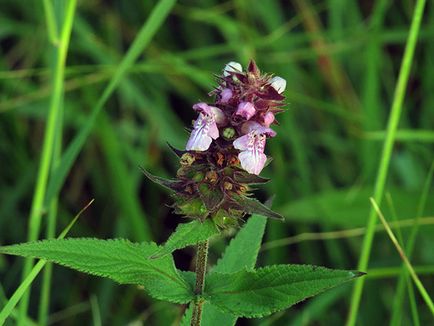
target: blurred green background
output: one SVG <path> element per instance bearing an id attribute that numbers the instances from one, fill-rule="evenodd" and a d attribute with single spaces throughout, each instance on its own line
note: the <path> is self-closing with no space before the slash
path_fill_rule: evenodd
<path id="1" fill-rule="evenodd" d="M 164 8 L 148 21 L 156 31 L 148 30 L 149 43 L 143 40 L 137 59 L 112 87 L 113 93 L 107 93 L 107 86 L 123 65 L 119 65 L 158 1 L 78 0 L 63 78 L 57 64 L 57 41 L 71 0 L 37 1 L 0 0 L 0 245 L 27 241 L 30 210 L 35 204 L 36 187 L 50 107 L 58 110 L 59 118 L 55 120 L 47 181 L 43 195 L 39 238 L 51 237 L 61 231 L 81 208 L 94 197 L 96 201 L 83 215 L 68 236 L 164 241 L 183 219 L 171 213 L 170 198 L 167 193 L 144 178 L 137 166 L 142 166 L 155 174 L 167 177 L 175 176 L 178 163 L 165 142 L 182 149 L 188 137 L 187 127 L 196 116 L 190 107 L 197 101 L 211 101 L 207 94 L 216 84 L 214 74 L 220 74 L 226 62 L 237 61 L 245 65 L 254 57 L 262 71 L 276 74 L 287 80 L 287 111 L 279 116 L 278 136 L 268 142 L 267 151 L 275 159 L 262 173 L 273 180 L 257 192 L 262 201 L 274 195 L 274 209 L 286 217 L 285 223 L 269 221 L 259 264 L 288 263 L 316 264 L 334 268 L 356 269 L 360 254 L 382 150 L 387 122 L 415 4 L 412 0 L 247 1 L 182 0 L 171 6 L 168 1 L 159 1 Z M 434 203 L 429 171 L 434 158 L 434 4 L 427 1 L 391 159 L 381 208 L 403 245 L 408 244 L 415 217 L 420 217 L 412 260 L 429 294 L 434 292 Z M 182 315 L 183 307 L 155 301 L 133 286 L 118 286 L 111 282 L 54 266 L 51 281 L 51 299 L 46 312 L 40 312 L 42 277 L 34 281 L 30 301 L 29 317 L 35 322 L 44 320 L 57 325 L 99 324 L 108 325 L 175 325 Z M 358 314 L 358 325 L 411 325 L 432 323 L 432 316 L 410 281 L 398 292 L 402 261 L 383 229 L 379 227 L 374 239 L 367 277 Z M 347 284 L 268 318 L 255 320 L 239 319 L 238 325 L 344 325 L 347 316 L 353 284 Z M 0 256 L 0 308 L 20 284 L 24 259 Z M 54 173 L 65 158 L 64 151 L 87 125 L 90 132 L 71 167 L 65 164 L 66 182 Z M 193 250 L 187 249 L 175 253 L 178 268 L 191 269 Z M 211 243 L 210 263 L 214 263 L 231 237 Z M 93 125 L 88 123 L 98 106 L 102 109 Z M 57 180 L 60 194 L 50 188 Z M 64 96 L 57 87 L 64 80 Z"/>

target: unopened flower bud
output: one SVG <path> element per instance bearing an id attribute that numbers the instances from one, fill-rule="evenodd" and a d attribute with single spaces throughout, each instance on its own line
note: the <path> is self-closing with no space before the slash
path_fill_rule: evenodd
<path id="1" fill-rule="evenodd" d="M 232 61 L 227 64 L 226 65 L 224 69 L 223 74 L 225 77 L 229 76 L 233 73 L 231 72 L 242 72 L 242 66 L 241 64 L 237 62 Z"/>
<path id="2" fill-rule="evenodd" d="M 268 127 L 274 122 L 275 118 L 274 114 L 272 112 L 268 112 L 264 115 L 263 119 L 263 123 L 265 127 Z"/>
<path id="3" fill-rule="evenodd" d="M 231 127 L 228 127 L 223 130 L 223 135 L 222 133 L 223 137 L 227 140 L 230 140 L 234 138 L 235 134 L 235 129 Z"/>
<path id="4" fill-rule="evenodd" d="M 224 182 L 223 187 L 224 185 L 224 189 L 229 191 L 233 189 L 233 185 L 229 182 Z"/>
<path id="5" fill-rule="evenodd" d="M 220 94 L 220 102 L 224 104 L 228 103 L 231 98 L 232 98 L 233 94 L 233 93 L 230 88 L 226 88 L 222 90 Z"/>
<path id="6" fill-rule="evenodd" d="M 204 173 L 200 172 L 198 172 L 193 176 L 192 180 L 196 182 L 198 182 L 202 181 L 204 177 Z"/>
<path id="7" fill-rule="evenodd" d="M 181 156 L 180 160 L 180 164 L 184 166 L 191 166 L 193 162 L 194 164 L 195 158 L 191 153 L 185 153 Z"/>
<path id="8" fill-rule="evenodd" d="M 213 170 L 206 172 L 206 178 L 210 183 L 214 183 L 216 182 L 218 178 L 218 174 Z"/>
<path id="9" fill-rule="evenodd" d="M 270 85 L 280 94 L 286 89 L 286 80 L 278 76 L 274 76 L 270 81 Z"/>

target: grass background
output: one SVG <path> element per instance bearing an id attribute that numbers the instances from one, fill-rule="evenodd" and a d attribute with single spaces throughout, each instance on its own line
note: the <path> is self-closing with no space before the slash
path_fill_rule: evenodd
<path id="1" fill-rule="evenodd" d="M 263 174 L 273 179 L 257 193 L 262 200 L 275 194 L 274 208 L 287 218 L 285 223 L 269 221 L 260 264 L 303 263 L 356 270 L 362 251 L 371 253 L 359 306 L 351 305 L 358 324 L 427 325 L 433 318 L 417 291 L 403 276 L 402 261 L 381 226 L 368 249 L 365 229 L 372 209 L 369 200 L 379 182 L 378 171 L 385 159 L 384 191 L 378 192 L 384 217 L 392 223 L 402 246 L 412 251 L 411 260 L 429 294 L 434 291 L 434 203 L 431 182 L 434 134 L 434 5 L 429 1 L 424 10 L 414 57 L 406 69 L 400 69 L 414 10 L 422 1 L 386 1 L 325 0 L 321 1 L 166 1 L 82 1 L 64 0 L 23 1 L 1 0 L 0 17 L 0 245 L 56 236 L 92 197 L 96 201 L 84 214 L 68 235 L 105 238 L 126 237 L 136 241 L 145 240 L 164 241 L 182 219 L 170 212 L 168 194 L 145 179 L 138 168 L 140 164 L 157 175 L 174 176 L 178 164 L 165 142 L 182 149 L 189 135 L 185 130 L 195 116 L 190 106 L 200 100 L 208 101 L 207 93 L 216 85 L 213 75 L 232 59 L 245 64 L 253 57 L 263 71 L 277 74 L 287 79 L 287 112 L 279 116 L 278 136 L 268 142 L 267 151 L 275 159 Z M 7 323 L 75 325 L 80 323 L 119 325 L 127 324 L 170 325 L 180 319 L 182 308 L 152 300 L 141 291 L 55 266 L 34 280 L 28 310 L 22 305 L 13 311 Z M 288 310 L 260 320 L 239 320 L 239 325 L 344 325 L 348 317 L 354 283 L 324 294 Z M 24 259 L 0 256 L 0 307 L 4 306 L 21 282 Z M 191 269 L 192 250 L 175 253 L 178 267 Z M 215 262 L 228 239 L 212 243 L 210 260 Z M 402 93 L 395 92 L 400 70 L 410 73 Z M 400 119 L 396 134 L 385 129 L 390 115 Z M 389 160 L 382 149 L 387 137 L 393 148 Z"/>

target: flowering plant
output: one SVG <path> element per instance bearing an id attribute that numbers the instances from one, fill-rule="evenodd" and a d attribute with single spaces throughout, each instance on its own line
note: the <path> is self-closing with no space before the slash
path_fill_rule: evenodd
<path id="1" fill-rule="evenodd" d="M 152 242 L 135 243 L 122 239 L 101 240 L 90 238 L 77 238 L 46 240 L 2 247 L 0 253 L 45 259 L 87 273 L 111 279 L 119 283 L 138 285 L 154 298 L 188 306 L 181 321 L 181 325 L 234 325 L 238 317 L 262 317 L 286 308 L 325 290 L 362 275 L 358 272 L 303 265 L 275 265 L 255 269 L 256 261 L 266 224 L 266 217 L 284 219 L 280 215 L 252 197 L 251 185 L 264 183 L 269 180 L 258 176 L 269 160 L 264 152 L 267 140 L 277 135 L 272 126 L 277 124 L 276 115 L 282 111 L 286 81 L 282 78 L 261 73 L 253 60 L 244 71 L 239 63 L 231 62 L 226 65 L 222 75 L 218 77 L 218 86 L 209 94 L 215 97 L 214 103 L 199 102 L 192 107 L 198 113 L 184 150 L 172 149 L 179 156 L 180 166 L 175 179 L 170 180 L 155 176 L 144 170 L 145 175 L 153 181 L 167 188 L 172 192 L 175 212 L 191 218 L 190 222 L 180 224 L 163 245 L 158 245 Z M 254 214 L 247 221 L 227 247 L 222 257 L 208 274 L 207 258 L 209 239 L 218 236 L 222 229 L 238 225 L 246 214 Z M 177 270 L 172 255 L 175 250 L 197 245 L 195 273 Z"/>

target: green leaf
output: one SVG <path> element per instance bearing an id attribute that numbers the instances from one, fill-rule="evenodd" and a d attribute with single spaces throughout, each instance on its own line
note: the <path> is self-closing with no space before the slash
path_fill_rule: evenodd
<path id="1" fill-rule="evenodd" d="M 258 215 L 252 215 L 247 221 L 237 234 L 231 241 L 227 247 L 223 256 L 217 261 L 216 265 L 212 270 L 212 272 L 227 273 L 233 273 L 247 268 L 252 270 L 255 266 L 262 239 L 264 233 L 267 220 L 263 217 Z"/>
<path id="2" fill-rule="evenodd" d="M 219 232 L 213 221 L 208 219 L 203 222 L 196 220 L 189 223 L 179 224 L 175 231 L 170 236 L 166 243 L 155 253 L 151 257 L 152 259 L 159 258 L 166 255 L 171 253 L 175 250 L 180 249 L 197 244 L 197 243 L 202 242 L 219 233 Z"/>
<path id="3" fill-rule="evenodd" d="M 305 265 L 274 265 L 256 270 L 243 270 L 231 274 L 213 273 L 207 278 L 205 288 L 205 298 L 213 305 L 235 316 L 252 318 L 265 316 L 289 307 L 303 300 L 362 275 L 362 273 L 342 270 L 333 270 L 321 267 Z"/>
<path id="4" fill-rule="evenodd" d="M 260 216 L 255 215 L 251 216 L 226 248 L 224 255 L 217 262 L 216 266 L 212 269 L 211 273 L 215 272 L 224 273 L 231 273 L 246 269 L 252 269 L 255 265 L 265 229 L 267 218 Z M 203 309 L 203 325 L 219 325 L 226 326 L 235 325 L 237 318 L 231 314 L 224 312 L 209 302 L 205 302 Z M 193 287 L 195 284 L 195 274 L 191 272 L 183 272 L 180 273 L 188 283 Z M 192 308 L 189 308 L 184 315 L 181 325 L 190 325 Z"/>
<path id="5" fill-rule="evenodd" d="M 234 180 L 239 183 L 248 184 L 264 184 L 270 181 L 270 179 L 261 177 L 257 175 L 251 174 L 247 172 L 243 171 L 238 171 L 234 173 Z"/>
<path id="6" fill-rule="evenodd" d="M 233 199 L 233 200 L 240 208 L 241 209 L 248 213 L 261 215 L 265 217 L 279 220 L 283 220 L 284 218 L 279 214 L 273 211 L 269 208 L 255 199 L 246 197 L 244 196 L 238 196 L 234 198 Z"/>
<path id="7" fill-rule="evenodd" d="M 179 324 L 179 326 L 191 326 L 191 320 L 193 312 L 194 307 L 194 303 L 190 303 L 188 307 L 187 307 Z M 205 324 L 202 322 L 203 325 L 207 325 Z"/>
<path id="8" fill-rule="evenodd" d="M 177 180 L 173 180 L 167 179 L 157 176 L 155 176 L 150 173 L 143 168 L 141 166 L 140 168 L 143 173 L 148 179 L 161 186 L 173 192 L 180 188 L 180 182 Z"/>
<path id="9" fill-rule="evenodd" d="M 70 239 L 48 240 L 26 243 L 10 246 L 0 247 L 0 253 L 44 259 L 82 272 L 111 279 L 121 284 L 133 284 L 143 286 L 149 295 L 157 299 L 178 303 L 186 303 L 192 300 L 194 296 L 192 289 L 178 273 L 174 265 L 173 258 L 169 256 L 154 260 L 146 259 L 158 250 L 158 246 L 153 243 L 133 243 L 127 240 L 121 239 L 104 240 L 85 238 L 68 238 Z"/>

